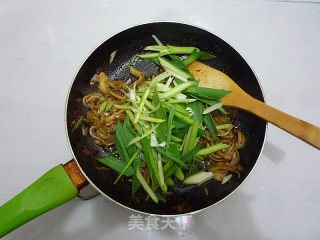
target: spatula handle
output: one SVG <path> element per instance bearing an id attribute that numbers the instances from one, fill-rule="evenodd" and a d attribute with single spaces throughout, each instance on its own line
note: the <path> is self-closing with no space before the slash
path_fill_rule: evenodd
<path id="1" fill-rule="evenodd" d="M 316 126 L 304 121 L 289 115 L 266 104 L 248 95 L 246 100 L 247 100 L 245 105 L 240 107 L 256 115 L 277 126 L 295 136 L 308 143 L 314 147 L 320 150 L 320 128 Z"/>

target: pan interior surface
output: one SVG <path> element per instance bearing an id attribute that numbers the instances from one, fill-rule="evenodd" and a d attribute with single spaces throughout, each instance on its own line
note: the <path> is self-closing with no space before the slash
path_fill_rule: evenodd
<path id="1" fill-rule="evenodd" d="M 80 128 L 72 132 L 71 124 L 75 119 L 75 113 L 80 111 L 81 115 L 85 116 L 87 110 L 82 105 L 80 99 L 87 94 L 98 91 L 97 86 L 90 87 L 89 82 L 100 66 L 110 79 L 124 79 L 133 78 L 130 74 L 128 68 L 123 69 L 135 55 L 145 53 L 143 48 L 149 45 L 157 45 L 151 35 L 155 35 L 165 44 L 180 46 L 193 46 L 217 56 L 213 59 L 202 62 L 225 73 L 229 76 L 247 93 L 259 100 L 264 101 L 263 95 L 256 77 L 250 67 L 237 51 L 224 41 L 211 33 L 193 26 L 177 23 L 159 22 L 140 25 L 121 32 L 102 43 L 88 58 L 82 66 L 75 78 L 69 94 L 66 114 L 68 135 L 73 153 L 82 170 L 94 185 L 113 200 L 129 208 L 146 213 L 167 215 L 187 213 L 197 211 L 212 205 L 218 202 L 233 192 L 246 178 L 254 166 L 260 154 L 264 141 L 266 129 L 266 122 L 250 113 L 240 110 L 233 110 L 240 120 L 240 128 L 246 137 L 246 145 L 240 151 L 240 162 L 244 169 L 239 178 L 234 175 L 230 181 L 223 185 L 213 179 L 199 186 L 191 185 L 178 187 L 173 191 L 166 193 L 166 204 L 160 201 L 157 205 L 150 200 L 146 201 L 146 195 L 143 189 L 139 190 L 135 197 L 131 197 L 131 180 L 125 177 L 114 185 L 113 183 L 119 174 L 111 169 L 105 167 L 94 159 L 94 154 L 87 154 L 93 150 L 99 150 L 97 157 L 105 156 L 109 153 L 94 143 L 89 134 L 84 136 Z M 140 60 L 133 66 L 138 70 L 142 71 L 148 76 L 158 73 L 158 68 L 149 60 Z M 112 64 L 109 64 L 109 56 L 116 49 L 117 53 Z"/>

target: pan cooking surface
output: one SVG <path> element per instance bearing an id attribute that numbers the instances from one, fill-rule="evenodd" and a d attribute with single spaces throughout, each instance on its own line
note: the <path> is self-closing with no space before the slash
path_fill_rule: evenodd
<path id="1" fill-rule="evenodd" d="M 165 44 L 181 46 L 193 46 L 216 55 L 216 58 L 203 62 L 227 74 L 244 90 L 252 96 L 263 101 L 263 95 L 258 82 L 252 70 L 241 56 L 228 44 L 216 36 L 204 30 L 189 25 L 174 23 L 151 23 L 134 27 L 119 33 L 106 41 L 91 54 L 80 69 L 72 85 L 67 106 L 67 128 L 71 147 L 75 157 L 85 174 L 97 188 L 114 200 L 130 208 L 147 213 L 160 214 L 176 214 L 196 211 L 209 206 L 221 200 L 234 191 L 246 178 L 254 166 L 261 151 L 265 136 L 266 126 L 265 121 L 247 112 L 240 110 L 235 110 L 235 114 L 239 117 L 240 127 L 246 137 L 246 146 L 240 150 L 240 161 L 244 169 L 240 178 L 234 175 L 230 181 L 223 185 L 213 179 L 199 186 L 192 185 L 178 187 L 173 191 L 167 193 L 166 204 L 160 201 L 157 205 L 151 200 L 145 201 L 146 195 L 143 189 L 139 190 L 134 198 L 131 195 L 131 180 L 124 176 L 116 185 L 112 184 L 119 174 L 113 170 L 105 167 L 100 163 L 94 160 L 94 154 L 99 151 L 98 157 L 104 156 L 109 153 L 94 143 L 90 135 L 83 136 L 81 128 L 73 132 L 70 126 L 76 112 L 80 112 L 85 117 L 86 110 L 78 100 L 89 93 L 98 91 L 96 86 L 91 88 L 88 83 L 98 68 L 102 67 L 107 75 L 112 79 L 127 79 L 132 77 L 129 73 L 129 69 L 122 70 L 130 61 L 134 55 L 144 53 L 143 48 L 147 46 L 156 44 L 151 35 L 155 35 Z M 149 76 L 158 73 L 158 68 L 148 59 L 138 61 L 134 67 Z M 114 50 L 118 51 L 111 66 L 109 62 L 109 56 Z M 208 195 L 206 195 L 205 187 L 208 191 Z"/>

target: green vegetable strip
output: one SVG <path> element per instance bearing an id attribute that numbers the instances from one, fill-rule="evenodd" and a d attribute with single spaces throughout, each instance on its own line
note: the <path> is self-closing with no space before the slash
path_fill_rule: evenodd
<path id="1" fill-rule="evenodd" d="M 217 89 L 208 88 L 195 86 L 192 86 L 184 91 L 184 93 L 189 95 L 190 94 L 195 97 L 203 98 L 211 100 L 219 100 L 223 97 L 230 93 L 230 91 L 223 90 Z"/>
<path id="2" fill-rule="evenodd" d="M 102 113 L 104 110 L 106 106 L 106 103 L 108 102 L 104 101 L 101 105 L 100 103 L 99 109 L 99 113 Z"/>
<path id="3" fill-rule="evenodd" d="M 192 114 L 191 119 L 195 121 L 199 121 L 199 125 L 202 125 L 203 117 L 203 103 L 199 102 L 201 101 L 198 101 L 191 103 L 186 106 L 189 107 L 192 109 L 193 113 L 193 116 Z"/>
<path id="4" fill-rule="evenodd" d="M 174 55 L 170 55 L 170 62 L 176 67 L 180 69 L 186 73 L 190 75 L 190 79 L 193 80 L 195 80 L 193 76 L 192 76 L 190 72 L 183 62 L 178 56 Z"/>
<path id="5" fill-rule="evenodd" d="M 183 83 L 173 88 L 172 88 L 168 91 L 164 93 L 159 94 L 160 99 L 168 99 L 174 97 L 178 94 L 185 90 L 186 89 L 190 87 L 195 83 L 193 82 L 186 82 L 188 83 Z"/>
<path id="6" fill-rule="evenodd" d="M 194 148 L 182 156 L 181 159 L 184 162 L 190 162 L 190 161 L 193 157 L 197 158 L 196 153 L 198 153 L 200 150 L 200 146 L 198 143 Z"/>
<path id="7" fill-rule="evenodd" d="M 152 87 L 156 85 L 161 81 L 170 76 L 171 75 L 167 72 L 164 72 L 160 74 L 153 78 L 150 84 L 150 87 Z"/>
<path id="8" fill-rule="evenodd" d="M 112 107 L 114 105 L 115 101 L 112 101 L 108 103 L 105 109 L 105 112 L 109 111 Z"/>
<path id="9" fill-rule="evenodd" d="M 184 167 L 186 167 L 186 164 L 183 162 L 173 154 L 169 152 L 167 154 L 164 149 L 160 147 L 156 147 L 155 149 L 164 156 L 180 165 Z"/>
<path id="10" fill-rule="evenodd" d="M 182 139 L 181 139 L 173 135 L 171 135 L 171 139 L 176 142 L 181 142 L 184 140 Z"/>
<path id="11" fill-rule="evenodd" d="M 173 164 L 173 166 L 165 172 L 165 176 L 164 174 L 165 179 L 166 179 L 172 176 L 176 172 L 179 167 L 179 165 L 177 164 Z"/>
<path id="12" fill-rule="evenodd" d="M 218 136 L 217 130 L 214 122 L 212 118 L 211 114 L 208 114 L 204 115 L 204 122 L 208 129 L 210 134 L 214 141 L 216 141 Z"/>
<path id="13" fill-rule="evenodd" d="M 184 184 L 200 184 L 212 178 L 213 177 L 213 173 L 211 172 L 198 171 L 197 173 L 193 174 L 185 179 L 184 182 Z"/>
<path id="14" fill-rule="evenodd" d="M 213 145 L 206 148 L 202 149 L 198 152 L 198 155 L 207 155 L 214 152 L 218 151 L 225 148 L 229 147 L 229 145 L 221 143 L 219 143 L 214 145 Z"/>
<path id="15" fill-rule="evenodd" d="M 175 172 L 174 174 L 175 176 L 176 177 L 180 180 L 182 181 L 184 179 L 184 175 L 181 169 L 182 168 L 178 168 Z"/>
<path id="16" fill-rule="evenodd" d="M 200 50 L 194 47 L 181 47 L 169 45 L 167 45 L 169 49 L 170 53 L 171 52 L 170 54 L 191 54 L 193 51 L 197 50 L 198 51 Z"/>
<path id="17" fill-rule="evenodd" d="M 185 109 L 186 108 L 179 104 L 172 104 L 168 102 L 164 101 L 161 102 L 161 103 L 163 107 L 165 107 L 168 111 L 168 113 L 173 105 L 175 106 L 175 111 L 184 115 L 188 116 L 190 115 L 189 111 Z"/>
<path id="18" fill-rule="evenodd" d="M 116 184 L 120 178 L 121 178 L 124 173 L 132 163 L 138 154 L 139 154 L 140 150 L 138 150 L 131 158 L 130 160 L 122 171 L 118 177 L 115 181 L 114 184 Z"/>
<path id="19" fill-rule="evenodd" d="M 183 63 L 187 66 L 197 60 L 203 53 L 202 51 L 197 51 L 195 49 L 187 59 L 183 60 Z"/>
<path id="20" fill-rule="evenodd" d="M 144 49 L 146 50 L 157 51 L 160 53 L 153 53 L 149 54 L 137 55 L 141 58 L 153 58 L 157 56 L 162 56 L 172 54 L 190 54 L 197 48 L 191 47 L 181 47 L 173 46 L 167 45 L 169 46 L 149 46 Z"/>
<path id="21" fill-rule="evenodd" d="M 157 88 L 154 88 L 154 96 L 152 100 L 152 105 L 156 107 L 157 107 L 157 111 L 156 111 L 152 114 L 152 118 L 153 117 L 161 119 L 167 119 L 167 115 L 165 111 L 160 103 L 160 100 L 158 94 Z M 165 122 L 161 123 L 160 123 L 158 128 L 156 136 L 158 143 L 162 143 L 162 142 L 166 141 L 166 139 L 167 123 Z"/>
<path id="22" fill-rule="evenodd" d="M 234 126 L 231 124 L 220 124 L 222 125 L 217 125 L 216 128 L 218 130 L 231 128 Z"/>
<path id="23" fill-rule="evenodd" d="M 115 139 L 116 149 L 118 150 L 121 160 L 128 162 L 130 159 L 128 152 L 129 148 L 126 146 L 128 143 L 128 135 L 126 129 L 126 127 L 123 127 L 119 119 L 116 125 L 116 134 Z M 130 137 L 129 141 L 132 140 Z"/>
<path id="24" fill-rule="evenodd" d="M 151 163 L 149 152 L 151 152 L 150 141 L 148 138 L 145 138 L 140 141 L 144 154 L 144 159 L 146 163 L 149 173 L 152 182 L 152 186 L 155 186 L 157 182 L 156 176 L 155 176 L 153 168 L 155 167 L 154 161 Z M 152 155 L 151 157 L 153 157 Z"/>
<path id="25" fill-rule="evenodd" d="M 172 126 L 175 109 L 175 106 L 173 105 L 170 110 L 168 120 L 167 131 L 168 129 L 166 144 L 166 153 L 168 153 L 169 148 L 171 139 L 172 131 Z"/>
<path id="26" fill-rule="evenodd" d="M 183 122 L 188 124 L 191 125 L 195 122 L 188 116 L 186 116 L 177 112 L 176 110 L 174 113 L 175 117 L 176 117 Z"/>
<path id="27" fill-rule="evenodd" d="M 223 105 L 223 102 L 220 102 L 207 108 L 203 111 L 203 114 L 207 114 L 219 108 Z"/>
<path id="28" fill-rule="evenodd" d="M 190 75 L 190 77 L 186 77 L 180 74 L 180 72 L 177 72 L 170 69 L 164 66 L 161 66 L 164 70 L 172 76 L 175 77 L 175 80 L 173 81 L 178 82 L 188 82 L 188 80 L 189 78 L 192 79 L 192 75 Z M 181 71 L 183 70 L 178 70 Z M 177 81 L 178 80 L 180 81 Z"/>
<path id="29" fill-rule="evenodd" d="M 174 162 L 172 160 L 168 160 L 163 167 L 163 172 L 165 173 L 166 172 L 173 166 Z"/>
<path id="30" fill-rule="evenodd" d="M 190 135 L 192 130 L 192 126 L 190 126 L 187 133 L 185 134 L 184 141 L 182 145 L 183 145 L 183 154 L 186 154 L 188 151 L 188 146 Z"/>
<path id="31" fill-rule="evenodd" d="M 164 119 L 161 119 L 144 116 L 142 116 L 141 115 L 140 120 L 149 121 L 147 122 L 161 123 L 165 121 Z"/>
<path id="32" fill-rule="evenodd" d="M 141 134 L 141 128 L 139 124 L 138 123 L 134 123 L 134 116 L 132 112 L 128 110 L 126 110 L 126 113 L 132 123 L 140 136 Z"/>
<path id="33" fill-rule="evenodd" d="M 192 75 L 178 68 L 171 63 L 171 62 L 164 58 L 159 57 L 159 61 L 162 67 L 166 68 L 178 74 L 187 79 L 192 78 Z"/>
<path id="34" fill-rule="evenodd" d="M 157 203 L 158 203 L 158 199 L 155 194 L 150 187 L 142 175 L 139 169 L 137 167 L 136 172 L 136 176 L 139 181 L 145 190 L 149 195 L 154 202 Z"/>
<path id="35" fill-rule="evenodd" d="M 136 191 L 138 190 L 140 186 L 140 182 L 138 180 L 136 176 L 136 175 L 135 173 L 132 177 L 132 189 L 131 194 L 132 196 L 135 195 Z M 138 154 L 134 161 L 132 165 L 134 169 L 139 169 L 140 172 L 141 170 L 141 166 L 142 154 Z"/>
<path id="36" fill-rule="evenodd" d="M 156 35 L 152 35 L 153 38 L 159 46 L 163 46 L 163 45 Z"/>
<path id="37" fill-rule="evenodd" d="M 185 98 L 187 99 L 171 99 L 167 102 L 172 103 L 189 103 L 197 101 L 197 99 L 191 99 Z"/>
<path id="38" fill-rule="evenodd" d="M 197 59 L 200 60 L 210 60 L 208 59 L 216 58 L 216 56 L 210 53 L 202 51 L 202 55 Z"/>
<path id="39" fill-rule="evenodd" d="M 197 121 L 191 126 L 191 130 L 190 135 L 188 141 L 186 145 L 187 145 L 186 150 L 187 148 L 187 152 L 192 150 L 195 146 L 195 141 L 197 137 L 197 134 L 199 126 L 199 121 Z"/>
<path id="40" fill-rule="evenodd" d="M 141 115 L 141 112 L 145 103 L 145 101 L 147 98 L 150 92 L 150 88 L 146 88 L 144 92 L 138 107 L 139 111 L 136 115 L 134 121 L 134 123 L 137 123 L 138 122 Z"/>
<path id="41" fill-rule="evenodd" d="M 144 59 L 149 59 L 156 58 L 162 55 L 159 54 L 161 53 L 151 53 L 149 54 L 144 54 L 138 55 L 136 56 Z"/>
<path id="42" fill-rule="evenodd" d="M 222 113 L 227 114 L 228 114 L 226 110 L 221 106 L 220 108 L 219 106 L 219 109 Z"/>
<path id="43" fill-rule="evenodd" d="M 153 106 L 150 101 L 146 100 L 145 101 L 145 105 L 150 109 L 153 111 L 156 111 L 157 109 L 157 107 Z"/>
<path id="44" fill-rule="evenodd" d="M 158 164 L 159 178 L 159 183 L 160 187 L 164 194 L 165 193 L 167 192 L 167 187 L 164 181 L 164 177 L 162 164 L 161 155 L 159 154 Z"/>
<path id="45" fill-rule="evenodd" d="M 151 129 L 147 131 L 143 134 L 140 136 L 138 136 L 134 138 L 128 143 L 127 147 L 135 143 L 148 136 L 153 132 L 155 131 L 155 130 L 158 126 L 157 124 L 156 126 L 151 128 Z"/>
<path id="46" fill-rule="evenodd" d="M 116 105 L 118 104 L 114 105 L 114 107 L 120 109 L 131 110 L 136 109 L 136 107 L 128 105 Z"/>
<path id="47" fill-rule="evenodd" d="M 158 161 L 157 156 L 156 158 L 157 153 L 154 149 L 149 146 L 146 148 L 144 148 L 145 153 L 148 154 L 149 159 L 152 169 L 153 172 L 157 182 L 159 185 L 160 187 L 160 178 L 158 166 Z"/>
<path id="48" fill-rule="evenodd" d="M 166 180 L 167 185 L 172 186 L 176 185 L 175 184 L 175 183 L 171 177 L 168 177 Z"/>
<path id="49" fill-rule="evenodd" d="M 167 50 L 168 48 L 167 46 L 159 45 L 151 45 L 153 46 L 148 46 L 144 48 L 144 50 L 149 51 L 156 51 Z"/>
<path id="50" fill-rule="evenodd" d="M 113 156 L 105 156 L 107 157 L 100 158 L 96 158 L 96 160 L 120 173 L 121 171 L 122 173 L 126 166 L 127 165 L 126 162 L 122 161 L 117 158 Z M 130 165 L 124 172 L 123 174 L 128 177 L 134 175 L 134 170 Z"/>
<path id="51" fill-rule="evenodd" d="M 109 62 L 110 65 L 112 63 L 117 52 L 117 50 L 113 51 L 110 55 Z"/>

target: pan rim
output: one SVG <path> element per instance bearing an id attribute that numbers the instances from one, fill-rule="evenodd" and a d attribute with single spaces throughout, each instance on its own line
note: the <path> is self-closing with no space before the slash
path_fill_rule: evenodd
<path id="1" fill-rule="evenodd" d="M 178 21 L 168 21 L 163 20 L 159 21 L 145 22 L 143 23 L 130 25 L 125 28 L 119 30 L 108 35 L 109 37 L 101 41 L 87 56 L 82 62 L 75 73 L 73 79 L 70 84 L 66 98 L 65 107 L 65 116 L 64 120 L 65 126 L 65 130 L 68 144 L 72 155 L 80 171 L 93 188 L 101 194 L 101 195 L 117 205 L 122 207 L 133 212 L 145 215 L 149 215 L 161 217 L 178 217 L 191 215 L 196 214 L 203 211 L 208 209 L 222 202 L 228 198 L 238 190 L 241 189 L 240 188 L 252 173 L 261 157 L 262 152 L 264 148 L 267 136 L 268 128 L 268 122 L 266 121 L 264 137 L 260 152 L 255 163 L 252 168 L 248 174 L 240 184 L 230 193 L 220 200 L 206 207 L 202 208 L 198 210 L 187 213 L 175 214 L 160 214 L 150 213 L 131 208 L 115 200 L 106 194 L 96 186 L 86 174 L 80 165 L 72 148 L 68 132 L 67 117 L 67 109 L 71 90 L 77 75 L 85 62 L 93 52 L 97 49 L 106 41 L 118 34 L 129 29 L 145 25 L 153 24 L 166 23 L 181 24 L 197 28 L 207 32 L 221 39 L 236 51 L 243 59 L 249 67 L 255 77 L 257 81 L 262 94 L 263 100 L 266 104 L 266 98 L 260 81 L 256 73 L 240 52 L 236 48 L 223 38 L 208 29 L 205 28 L 196 24 L 187 23 Z"/>

